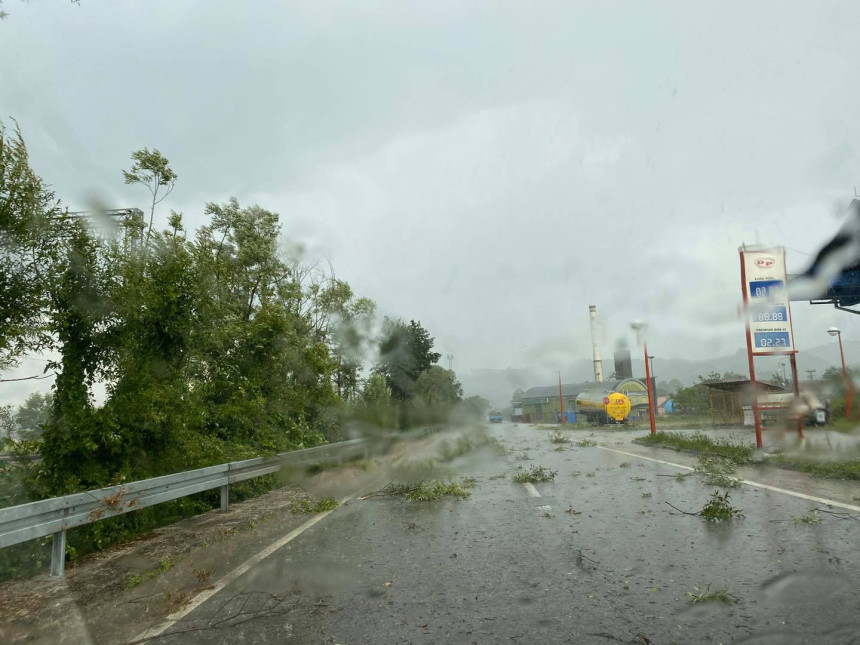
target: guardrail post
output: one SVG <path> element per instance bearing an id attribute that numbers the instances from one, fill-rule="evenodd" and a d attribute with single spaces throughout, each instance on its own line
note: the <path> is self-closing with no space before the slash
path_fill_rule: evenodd
<path id="1" fill-rule="evenodd" d="M 221 512 L 227 513 L 229 509 L 229 485 L 224 484 L 220 488 Z"/>
<path id="2" fill-rule="evenodd" d="M 66 531 L 62 530 L 52 534 L 52 547 L 51 570 L 51 576 L 60 577 L 64 575 L 65 554 L 66 540 Z"/>

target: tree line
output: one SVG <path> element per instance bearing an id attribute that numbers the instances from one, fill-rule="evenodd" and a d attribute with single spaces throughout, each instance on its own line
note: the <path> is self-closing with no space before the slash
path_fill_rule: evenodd
<path id="1" fill-rule="evenodd" d="M 175 188 L 180 177 L 159 150 L 136 150 L 122 179 L 147 191 L 147 212 L 135 209 L 95 227 L 93 218 L 70 214 L 31 166 L 21 132 L 0 129 L 0 371 L 19 365 L 22 358 L 35 353 L 52 356 L 46 372 L 56 374 L 49 398 L 27 402 L 16 414 L 5 410 L 6 442 L 16 450 L 38 452 L 42 459 L 26 482 L 26 495 L 32 499 L 319 444 L 346 436 L 352 426 L 373 425 L 399 429 L 446 420 L 452 413 L 481 414 L 486 403 L 476 397 L 465 402 L 454 373 L 439 366 L 431 334 L 417 320 L 377 319 L 375 302 L 359 296 L 328 267 L 307 264 L 288 252 L 279 215 L 258 205 L 241 205 L 236 198 L 204 205 L 206 224 L 189 232 L 182 213 L 170 211 L 164 228 L 157 227 L 159 203 Z M 364 369 L 369 357 L 377 357 L 366 379 Z M 103 400 L 96 403 L 94 387 L 104 388 Z"/>

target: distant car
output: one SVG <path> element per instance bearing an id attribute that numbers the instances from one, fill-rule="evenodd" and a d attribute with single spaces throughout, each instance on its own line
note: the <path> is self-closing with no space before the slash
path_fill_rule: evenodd
<path id="1" fill-rule="evenodd" d="M 502 413 L 498 411 L 491 411 L 488 416 L 489 422 L 492 423 L 503 423 L 503 418 Z"/>

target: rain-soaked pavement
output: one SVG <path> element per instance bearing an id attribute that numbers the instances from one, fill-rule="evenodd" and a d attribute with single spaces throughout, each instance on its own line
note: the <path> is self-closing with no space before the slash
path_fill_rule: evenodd
<path id="1" fill-rule="evenodd" d="M 412 502 L 393 497 L 376 497 L 362 501 L 354 498 L 245 572 L 150 642 L 159 643 L 534 643 L 763 643 L 860 643 L 860 569 L 857 550 L 860 521 L 819 513 L 820 525 L 795 522 L 815 508 L 846 512 L 817 501 L 747 484 L 730 492 L 732 505 L 743 510 L 744 518 L 717 525 L 676 511 L 664 501 L 690 513 L 700 510 L 713 490 L 694 475 L 679 481 L 673 475 L 686 470 L 637 455 L 679 464 L 692 464 L 690 456 L 628 444 L 642 432 L 595 435 L 605 446 L 555 448 L 546 430 L 506 425 L 491 428 L 515 452 L 505 457 L 483 450 L 457 459 L 458 474 L 478 478 L 470 499 Z M 534 464 L 559 470 L 555 482 L 526 486 L 510 481 L 516 467 Z M 737 599 L 737 604 L 691 603 L 688 593 L 726 587 Z M 860 487 L 843 485 L 829 489 L 845 503 L 860 495 Z M 783 471 L 788 478 L 774 485 L 801 491 L 807 477 Z M 574 442 L 586 437 L 587 431 L 567 431 Z M 765 481 L 761 470 L 743 477 Z M 827 485 L 807 494 L 828 492 Z"/>

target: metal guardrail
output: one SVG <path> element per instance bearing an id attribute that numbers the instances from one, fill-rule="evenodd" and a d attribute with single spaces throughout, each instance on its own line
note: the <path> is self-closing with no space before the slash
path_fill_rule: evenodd
<path id="1" fill-rule="evenodd" d="M 272 457 L 257 458 L 213 466 L 34 502 L 0 509 L 0 548 L 52 535 L 51 576 L 62 576 L 64 571 L 66 538 L 67 530 L 171 500 L 217 488 L 221 490 L 221 511 L 226 512 L 229 507 L 229 488 L 231 484 L 277 472 L 283 468 L 308 466 L 327 461 L 339 462 L 368 452 L 368 443 L 362 438 L 279 454 Z"/>

